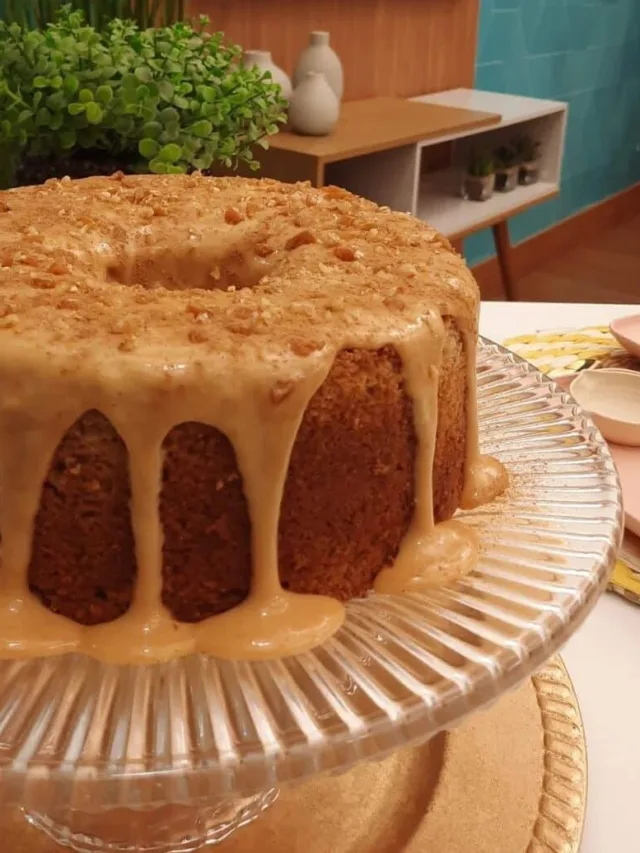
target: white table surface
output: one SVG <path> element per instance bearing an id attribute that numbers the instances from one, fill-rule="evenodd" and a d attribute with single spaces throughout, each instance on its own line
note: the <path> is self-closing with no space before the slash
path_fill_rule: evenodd
<path id="1" fill-rule="evenodd" d="M 562 651 L 577 692 L 585 725 L 589 766 L 587 818 L 581 853 L 638 853 L 640 849 L 640 695 L 640 608 L 611 593 L 605 593 L 590 616 Z M 615 317 L 640 312 L 640 305 L 612 305 L 485 302 L 481 310 L 480 332 L 487 337 L 501 343 L 510 336 L 546 329 L 608 324 Z"/>

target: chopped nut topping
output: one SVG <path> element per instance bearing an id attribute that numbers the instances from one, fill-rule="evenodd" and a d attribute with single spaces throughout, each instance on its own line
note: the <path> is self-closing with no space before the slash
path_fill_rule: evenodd
<path id="1" fill-rule="evenodd" d="M 316 341 L 309 339 L 295 338 L 290 341 L 289 346 L 292 352 L 297 355 L 304 357 L 309 355 L 314 352 L 321 350 L 325 346 L 324 342 Z"/>
<path id="2" fill-rule="evenodd" d="M 275 249 L 265 242 L 261 242 L 256 244 L 254 250 L 255 254 L 259 257 L 265 258 L 269 256 L 274 253 Z"/>
<path id="3" fill-rule="evenodd" d="M 253 324 L 248 322 L 237 321 L 233 321 L 227 325 L 229 330 L 231 333 L 247 336 L 251 334 L 253 330 Z"/>
<path id="4" fill-rule="evenodd" d="M 317 242 L 315 235 L 309 229 L 304 229 L 287 240 L 285 244 L 285 249 L 289 251 L 293 250 L 303 245 L 312 244 Z"/>
<path id="5" fill-rule="evenodd" d="M 194 328 L 189 331 L 188 338 L 190 342 L 195 343 L 201 343 L 205 342 L 209 339 L 209 335 L 204 329 L 198 328 Z"/>
<path id="6" fill-rule="evenodd" d="M 56 288 L 58 283 L 56 279 L 45 274 L 32 273 L 29 280 L 32 287 L 40 289 L 48 289 L 50 290 Z"/>
<path id="7" fill-rule="evenodd" d="M 1 200 L 0 201 L 0 212 L 9 212 L 11 209 L 9 205 L 5 201 Z"/>
<path id="8" fill-rule="evenodd" d="M 407 263 L 403 263 L 399 268 L 399 272 L 404 275 L 411 276 L 416 276 L 416 270 L 415 266 Z"/>
<path id="9" fill-rule="evenodd" d="M 5 328 L 11 328 L 17 326 L 19 322 L 19 317 L 15 314 L 8 314 L 1 318 L 0 319 L 0 327 Z"/>
<path id="10" fill-rule="evenodd" d="M 341 245 L 334 248 L 334 255 L 339 259 L 346 262 L 355 261 L 356 259 L 356 254 L 354 250 L 347 246 Z"/>
<path id="11" fill-rule="evenodd" d="M 224 216 L 225 222 L 229 224 L 238 224 L 244 220 L 244 215 L 235 207 L 230 207 L 226 209 Z"/>
<path id="12" fill-rule="evenodd" d="M 122 340 L 118 346 L 118 350 L 125 352 L 131 352 L 135 349 L 136 343 L 135 345 L 135 340 L 133 337 L 129 337 Z"/>

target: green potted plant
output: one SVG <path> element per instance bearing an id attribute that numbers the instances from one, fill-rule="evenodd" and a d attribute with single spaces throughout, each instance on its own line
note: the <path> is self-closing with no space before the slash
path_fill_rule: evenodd
<path id="1" fill-rule="evenodd" d="M 527 185 L 535 183 L 539 180 L 540 170 L 539 155 L 540 157 L 540 143 L 536 141 L 530 136 L 525 134 L 516 139 L 514 145 L 517 152 L 519 167 L 519 180 L 520 184 Z"/>
<path id="2" fill-rule="evenodd" d="M 113 19 L 100 31 L 86 24 L 83 13 L 67 5 L 60 9 L 56 22 L 38 30 L 0 22 L 0 186 L 40 182 L 50 177 L 110 174 L 115 171 L 167 173 L 207 170 L 216 165 L 232 169 L 242 162 L 253 169 L 260 167 L 255 157 L 256 146 L 268 147 L 268 138 L 285 120 L 285 104 L 280 88 L 261 69 L 244 67 L 240 61 L 241 48 L 225 41 L 223 34 L 206 32 L 206 17 L 196 25 L 178 22 L 170 26 L 141 30 L 134 20 Z"/>
<path id="3" fill-rule="evenodd" d="M 474 201 L 484 201 L 490 198 L 493 194 L 495 183 L 495 175 L 494 162 L 492 156 L 485 152 L 473 152 L 469 161 L 464 179 L 463 195 L 467 198 Z"/>
<path id="4" fill-rule="evenodd" d="M 519 168 L 518 153 L 514 145 L 510 144 L 503 144 L 494 152 L 495 170 L 495 190 L 501 192 L 509 192 L 514 190 L 518 184 Z"/>

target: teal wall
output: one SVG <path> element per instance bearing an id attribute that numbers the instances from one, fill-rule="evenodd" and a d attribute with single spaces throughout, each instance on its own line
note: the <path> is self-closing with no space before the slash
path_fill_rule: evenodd
<path id="1" fill-rule="evenodd" d="M 640 0 L 481 0 L 475 87 L 479 89 L 566 101 L 569 105 L 569 117 L 560 197 L 513 218 L 510 222 L 511 240 L 516 243 L 551 226 L 558 221 L 635 183 L 640 181 Z M 465 239 L 465 254 L 470 263 L 477 263 L 493 254 L 494 248 L 489 232 L 482 232 Z"/>

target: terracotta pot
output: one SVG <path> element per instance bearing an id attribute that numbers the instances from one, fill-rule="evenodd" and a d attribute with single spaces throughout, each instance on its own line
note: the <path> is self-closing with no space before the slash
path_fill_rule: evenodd
<path id="1" fill-rule="evenodd" d="M 496 176 L 493 173 L 486 176 L 479 176 L 465 175 L 464 182 L 464 197 L 473 201 L 487 201 L 493 194 Z"/>
<path id="2" fill-rule="evenodd" d="M 519 165 L 515 165 L 510 167 L 496 169 L 495 176 L 495 190 L 501 192 L 509 192 L 514 190 L 518 184 L 519 174 Z"/>
<path id="3" fill-rule="evenodd" d="M 523 185 L 528 185 L 538 182 L 540 175 L 540 165 L 538 160 L 521 164 L 519 168 L 519 183 Z"/>

